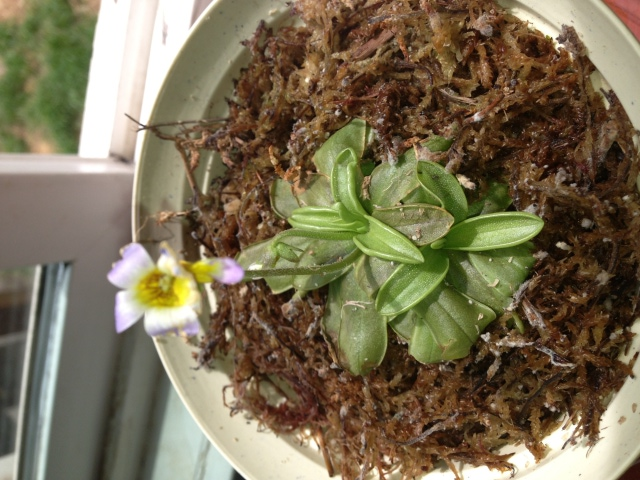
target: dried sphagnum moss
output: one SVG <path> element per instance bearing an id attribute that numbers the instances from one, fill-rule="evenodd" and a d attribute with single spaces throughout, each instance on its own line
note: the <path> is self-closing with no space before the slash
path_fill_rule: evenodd
<path id="1" fill-rule="evenodd" d="M 585 436 L 590 445 L 598 440 L 600 417 L 611 394 L 619 389 L 632 368 L 616 359 L 628 344 L 638 302 L 640 208 L 635 183 L 638 172 L 638 152 L 633 142 L 634 130 L 613 92 L 596 94 L 588 78 L 594 70 L 574 32 L 567 27 L 560 36 L 560 47 L 492 2 L 476 0 L 400 0 L 379 2 L 358 0 L 297 0 L 292 6 L 305 25 L 272 32 L 262 25 L 246 43 L 253 57 L 237 82 L 228 120 L 221 126 L 198 125 L 198 140 L 177 138 L 186 159 L 203 147 L 219 151 L 228 170 L 199 201 L 201 214 L 191 225 L 195 235 L 213 256 L 233 256 L 243 247 L 276 234 L 287 226 L 269 208 L 269 185 L 277 174 L 294 183 L 314 168 L 310 157 L 328 135 L 355 117 L 363 118 L 376 129 L 375 158 L 392 162 L 395 155 L 433 133 L 456 138 L 450 151 L 438 160 L 475 187 L 467 191 L 472 202 L 495 180 L 508 181 L 515 208 L 535 212 L 545 220 L 545 228 L 535 240 L 538 260 L 532 278 L 518 294 L 512 310 L 525 322 L 524 334 L 515 329 L 510 312 L 492 324 L 467 358 L 436 365 L 419 365 L 393 336 L 384 363 L 366 377 L 354 377 L 333 363 L 320 329 L 325 291 L 313 291 L 301 299 L 271 294 L 262 280 L 236 286 L 215 285 L 220 306 L 201 345 L 199 363 L 206 366 L 218 355 L 232 355 L 234 363 L 231 409 L 251 413 L 263 427 L 275 432 L 314 436 L 320 446 L 329 471 L 349 480 L 371 470 L 383 477 L 395 470 L 408 479 L 429 471 L 442 459 L 457 475 L 454 460 L 509 471 L 508 456 L 495 453 L 499 446 L 524 444 L 538 460 L 545 454 L 544 437 L 566 420 L 575 425 L 572 443 Z M 281 391 L 284 401 L 269 401 L 266 384 Z"/>

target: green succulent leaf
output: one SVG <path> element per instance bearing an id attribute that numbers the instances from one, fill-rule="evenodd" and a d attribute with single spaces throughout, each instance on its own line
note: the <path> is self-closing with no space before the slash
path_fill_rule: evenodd
<path id="1" fill-rule="evenodd" d="M 333 239 L 328 240 L 316 232 L 299 231 L 292 228 L 266 241 L 255 243 L 243 249 L 236 259 L 245 271 L 245 279 L 253 279 L 264 278 L 274 293 L 279 293 L 294 288 L 309 290 L 309 284 L 318 289 L 340 275 L 355 262 L 361 254 L 351 239 L 354 234 L 341 232 L 333 233 Z M 285 256 L 280 255 L 284 252 Z"/>
<path id="2" fill-rule="evenodd" d="M 264 268 L 272 268 L 276 263 L 278 259 L 278 253 L 274 246 L 274 238 L 255 243 L 242 249 L 242 250 L 236 258 L 236 261 L 242 266 L 244 270 L 260 270 Z"/>
<path id="3" fill-rule="evenodd" d="M 374 169 L 370 177 L 370 184 L 368 189 L 371 202 L 375 207 L 391 207 L 399 205 L 403 199 L 416 190 L 424 191 L 419 182 L 415 174 L 417 161 L 414 150 L 410 149 L 398 157 L 397 162 L 393 164 L 386 162 L 379 165 Z M 435 198 L 435 204 L 438 204 Z"/>
<path id="4" fill-rule="evenodd" d="M 346 149 L 337 156 L 331 176 L 331 188 L 334 199 L 345 206 L 347 210 L 356 215 L 363 216 L 368 214 L 362 205 L 360 200 L 362 183 L 364 178 L 358 164 L 358 158 L 353 149 Z"/>
<path id="5" fill-rule="evenodd" d="M 443 248 L 455 250 L 481 251 L 508 247 L 523 243 L 536 236 L 543 227 L 544 223 L 542 219 L 535 215 L 523 212 L 500 212 L 470 218 L 452 227 L 445 239 Z"/>
<path id="6" fill-rule="evenodd" d="M 330 179 L 324 175 L 313 173 L 307 176 L 305 180 L 300 183 L 296 189 L 296 197 L 301 204 L 300 206 L 330 206 L 334 201 L 332 196 L 331 189 Z"/>
<path id="7" fill-rule="evenodd" d="M 344 222 L 351 224 L 351 223 L 355 223 L 364 225 L 366 227 L 359 228 L 358 233 L 365 233 L 368 229 L 368 223 L 365 216 L 359 214 L 355 214 L 348 210 L 346 206 L 340 202 L 336 202 L 333 207 L 338 213 Z"/>
<path id="8" fill-rule="evenodd" d="M 535 262 L 535 258 L 531 254 L 532 245 L 528 244 L 523 244 L 518 246 L 503 249 L 480 252 L 469 252 L 468 257 L 471 264 L 482 276 L 488 286 L 497 290 L 508 299 L 509 302 L 524 280 L 528 277 Z"/>
<path id="9" fill-rule="evenodd" d="M 427 204 L 409 204 L 401 206 L 384 208 L 377 208 L 373 210 L 372 216 L 406 236 L 417 246 L 427 245 L 446 235 L 453 224 L 454 220 L 453 216 L 442 208 Z"/>
<path id="10" fill-rule="evenodd" d="M 370 176 L 373 170 L 375 169 L 376 165 L 374 161 L 368 160 L 361 160 L 360 165 L 361 170 L 364 176 Z"/>
<path id="11" fill-rule="evenodd" d="M 416 188 L 403 197 L 401 203 L 404 204 L 429 204 L 435 206 L 441 207 L 441 203 L 439 199 L 434 195 L 430 192 L 425 189 L 420 183 Z"/>
<path id="12" fill-rule="evenodd" d="M 495 312 L 487 306 L 467 296 L 448 286 L 441 285 L 410 311 L 390 322 L 391 327 L 409 343 L 409 354 L 422 363 L 431 363 L 462 358 L 468 355 L 472 345 L 476 342 L 482 332 L 496 317 Z"/>
<path id="13" fill-rule="evenodd" d="M 443 281 L 449 268 L 449 259 L 443 251 L 433 250 L 429 247 L 424 247 L 421 251 L 424 257 L 424 262 L 416 265 L 406 264 L 401 265 L 397 268 L 380 288 L 376 297 L 376 309 L 381 315 L 390 316 L 395 316 L 407 311 L 419 303 Z"/>
<path id="14" fill-rule="evenodd" d="M 313 159 L 318 172 L 330 177 L 336 160 L 339 154 L 346 149 L 353 149 L 357 158 L 362 158 L 367 145 L 372 141 L 373 130 L 363 119 L 354 119 L 343 127 L 332 134 L 327 140 L 314 154 Z"/>
<path id="15" fill-rule="evenodd" d="M 487 305 L 498 312 L 502 312 L 510 302 L 499 290 L 492 288 L 486 278 L 480 274 L 470 261 L 469 256 L 469 252 L 457 251 L 447 251 L 447 255 L 450 260 L 450 267 L 447 275 L 446 280 L 451 286 L 473 298 L 482 299 L 483 303 Z"/>
<path id="16" fill-rule="evenodd" d="M 272 209 L 278 217 L 285 219 L 289 216 L 292 211 L 301 206 L 299 201 L 293 192 L 293 188 L 291 184 L 277 177 L 272 183 L 270 189 L 270 201 Z"/>
<path id="17" fill-rule="evenodd" d="M 351 269 L 347 274 L 330 283 L 327 303 L 323 320 L 323 334 L 331 346 L 338 364 L 355 375 L 365 375 L 382 362 L 387 349 L 387 320 L 376 312 L 372 301 L 365 292 L 361 290 L 355 278 L 355 273 Z"/>
<path id="18" fill-rule="evenodd" d="M 367 215 L 365 218 L 369 221 L 369 231 L 365 233 L 353 236 L 353 240 L 360 250 L 367 255 L 376 257 L 386 260 L 403 263 L 418 264 L 423 262 L 423 256 L 419 249 L 405 236 L 389 226 L 373 217 Z"/>
<path id="19" fill-rule="evenodd" d="M 498 212 L 506 210 L 511 205 L 512 200 L 509 194 L 509 189 L 508 185 L 500 183 L 492 183 L 483 198 L 473 203 L 469 206 L 468 217 Z"/>
<path id="20" fill-rule="evenodd" d="M 253 244 L 243 249 L 235 260 L 247 271 L 261 271 L 266 269 L 273 270 L 283 270 L 283 275 L 274 276 L 265 278 L 266 282 L 274 293 L 280 293 L 293 287 L 293 274 L 285 275 L 284 270 L 295 268 L 299 259 L 299 254 L 294 262 L 280 255 L 279 250 L 284 247 L 276 247 L 277 243 L 273 238 L 266 241 Z M 293 239 L 287 247 L 300 251 L 304 251 L 312 239 L 304 238 Z"/>
<path id="21" fill-rule="evenodd" d="M 427 189 L 423 188 L 415 173 L 418 163 L 414 147 L 399 155 L 396 163 L 384 162 L 377 166 L 372 172 L 369 193 L 372 205 L 379 207 L 392 207 L 404 203 L 425 203 L 442 206 L 441 200 Z M 421 144 L 433 152 L 447 151 L 453 141 L 439 136 L 435 136 Z"/>
<path id="22" fill-rule="evenodd" d="M 501 314 L 512 301 L 512 296 L 520 285 L 529 275 L 535 260 L 531 253 L 531 246 L 529 242 L 520 245 L 503 249 L 480 252 L 446 251 L 450 261 L 450 267 L 446 279 L 453 287 L 473 298 L 480 300 L 497 312 Z"/>
<path id="23" fill-rule="evenodd" d="M 298 262 L 301 256 L 304 252 L 304 250 L 292 245 L 282 242 L 274 242 L 272 245 L 275 251 L 277 256 L 294 263 Z"/>
<path id="24" fill-rule="evenodd" d="M 305 230 L 329 232 L 349 232 L 360 233 L 367 230 L 367 222 L 354 217 L 345 219 L 338 209 L 327 207 L 317 207 L 309 206 L 295 209 L 288 219 L 288 223 L 293 227 L 298 229 Z"/>
<path id="25" fill-rule="evenodd" d="M 371 298 L 375 298 L 376 293 L 398 266 L 392 262 L 373 257 L 364 255 L 360 257 L 354 268 L 356 280 L 363 291 Z"/>
<path id="26" fill-rule="evenodd" d="M 430 139 L 422 143 L 422 145 L 428 148 L 432 152 L 444 152 L 448 151 L 451 146 L 453 142 L 453 139 L 449 139 L 438 135 L 433 135 Z"/>
<path id="27" fill-rule="evenodd" d="M 340 277 L 348 271 L 353 268 L 353 264 L 361 255 L 353 242 L 349 240 L 333 241 L 329 242 L 324 240 L 313 239 L 298 260 L 297 265 L 300 268 L 314 267 L 326 265 L 335 265 L 345 258 L 352 258 L 351 263 L 341 269 L 332 271 L 298 275 L 294 275 L 292 283 L 295 290 L 308 291 L 315 290 L 331 282 Z"/>
<path id="28" fill-rule="evenodd" d="M 425 189 L 440 200 L 440 206 L 452 214 L 456 223 L 460 222 L 467 218 L 468 208 L 466 197 L 464 192 L 460 184 L 455 176 L 447 172 L 444 167 L 435 162 L 425 161 L 421 161 L 417 163 L 417 175 L 418 179 Z"/>
<path id="29" fill-rule="evenodd" d="M 329 178 L 323 175 L 314 173 L 309 175 L 297 185 L 293 185 L 280 178 L 276 178 L 271 186 L 270 193 L 271 206 L 274 212 L 280 217 L 286 219 L 290 216 L 295 209 L 307 206 L 331 206 L 334 202 L 331 191 L 331 186 Z"/>

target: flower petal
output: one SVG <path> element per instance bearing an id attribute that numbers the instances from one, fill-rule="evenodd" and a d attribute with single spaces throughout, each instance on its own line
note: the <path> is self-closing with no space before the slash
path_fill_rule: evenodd
<path id="1" fill-rule="evenodd" d="M 120 288 L 128 288 L 136 283 L 145 273 L 154 268 L 154 264 L 151 258 L 143 246 L 137 243 L 132 243 L 122 248 L 121 253 L 122 259 L 116 262 L 107 276 L 108 280 L 114 285 Z"/>
<path id="2" fill-rule="evenodd" d="M 214 279 L 222 283 L 229 284 L 235 284 L 242 280 L 244 276 L 244 272 L 241 266 L 234 260 L 230 258 L 206 258 L 191 264 L 184 262 L 185 268 L 193 274 L 197 282 L 202 283 L 206 283 L 210 282 Z"/>
<path id="3" fill-rule="evenodd" d="M 193 281 L 189 296 L 186 300 L 184 306 L 190 307 L 198 316 L 202 312 L 202 296 L 197 284 L 195 281 Z"/>
<path id="4" fill-rule="evenodd" d="M 160 247 L 160 255 L 157 262 L 157 267 L 163 272 L 175 276 L 179 276 L 184 275 L 184 270 L 181 265 L 176 254 L 167 242 L 161 242 Z"/>
<path id="5" fill-rule="evenodd" d="M 186 324 L 184 326 L 181 330 L 182 332 L 188 336 L 193 336 L 198 334 L 200 330 L 201 326 L 199 321 L 197 317 L 196 318 L 190 321 Z"/>
<path id="6" fill-rule="evenodd" d="M 227 284 L 234 284 L 239 282 L 243 279 L 244 275 L 244 271 L 240 265 L 234 260 L 230 258 L 221 258 L 218 260 L 222 263 L 223 267 L 222 271 L 220 275 L 215 277 L 219 282 Z"/>
<path id="7" fill-rule="evenodd" d="M 139 320 L 145 312 L 144 306 L 137 301 L 133 292 L 126 290 L 118 292 L 116 295 L 115 308 L 115 324 L 116 332 L 120 333 L 127 329 Z"/>
<path id="8" fill-rule="evenodd" d="M 144 321 L 146 332 L 151 336 L 163 335 L 169 333 L 176 333 L 183 332 L 189 335 L 193 335 L 198 332 L 200 326 L 197 313 L 192 307 L 182 306 L 184 307 L 160 308 L 156 308 L 150 309 L 146 312 Z"/>

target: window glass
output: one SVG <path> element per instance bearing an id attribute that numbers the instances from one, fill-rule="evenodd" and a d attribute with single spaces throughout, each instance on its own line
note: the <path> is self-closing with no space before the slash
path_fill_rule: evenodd
<path id="1" fill-rule="evenodd" d="M 14 466 L 22 380 L 33 292 L 33 287 L 37 269 L 32 267 L 0 271 L 0 479 L 10 478 Z"/>
<path id="2" fill-rule="evenodd" d="M 53 415 L 54 399 L 58 370 L 68 295 L 68 290 L 71 273 L 71 265 L 66 263 L 57 263 L 36 268 L 35 286 L 31 309 L 28 339 L 24 359 L 24 384 L 21 397 L 21 407 L 17 446 L 18 456 L 18 478 L 45 479 L 49 443 L 51 439 L 51 420 Z"/>
<path id="3" fill-rule="evenodd" d="M 44 467 L 50 434 L 50 423 L 64 321 L 71 268 L 70 264 L 61 263 L 49 265 L 0 271 L 0 459 L 0 480 L 11 479 L 17 471 L 17 478 L 44 478 Z"/>

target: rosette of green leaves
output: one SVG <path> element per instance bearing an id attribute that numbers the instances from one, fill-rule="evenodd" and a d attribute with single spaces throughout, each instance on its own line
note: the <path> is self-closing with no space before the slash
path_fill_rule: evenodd
<path id="1" fill-rule="evenodd" d="M 294 186 L 280 179 L 273 183 L 271 199 L 274 211 L 288 220 L 292 228 L 242 251 L 237 261 L 247 270 L 247 278 L 264 278 L 275 293 L 293 288 L 302 292 L 329 284 L 329 294 L 323 322 L 323 331 L 337 362 L 355 374 L 365 374 L 381 362 L 386 352 L 388 323 L 409 345 L 409 353 L 424 363 L 465 357 L 484 328 L 507 307 L 514 292 L 526 277 L 533 262 L 528 241 L 542 229 L 542 220 L 533 215 L 517 212 L 504 212 L 511 202 L 504 185 L 495 185 L 482 200 L 469 206 L 458 180 L 437 163 L 417 161 L 413 148 L 400 156 L 395 164 L 383 163 L 372 169 L 373 162 L 363 160 L 371 135 L 371 129 L 362 120 L 354 120 L 329 138 L 313 157 L 318 171 Z M 435 136 L 423 145 L 431 151 L 447 151 L 452 141 Z"/>

